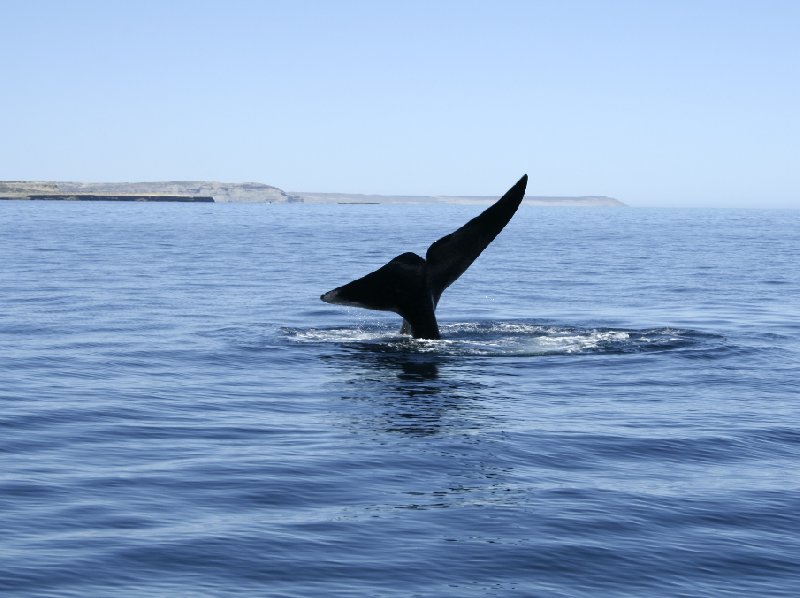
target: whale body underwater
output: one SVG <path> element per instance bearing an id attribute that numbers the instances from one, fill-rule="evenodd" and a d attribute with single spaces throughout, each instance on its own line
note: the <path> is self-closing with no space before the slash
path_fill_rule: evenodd
<path id="1" fill-rule="evenodd" d="M 491 206 L 457 230 L 435 241 L 427 250 L 425 259 L 412 252 L 402 253 L 377 270 L 321 295 L 321 300 L 328 303 L 360 307 L 368 309 L 395 312 L 403 318 L 402 333 L 421 339 L 437 339 L 441 338 L 435 315 L 435 310 L 443 291 L 459 278 L 503 229 L 516 212 L 525 194 L 528 175 L 524 176 Z"/>

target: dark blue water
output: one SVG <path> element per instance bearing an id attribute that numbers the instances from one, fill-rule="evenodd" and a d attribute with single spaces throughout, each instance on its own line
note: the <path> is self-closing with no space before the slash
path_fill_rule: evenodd
<path id="1" fill-rule="evenodd" d="M 104 204 L 0 201 L 0 594 L 7 596 L 796 596 L 800 582 L 800 211 L 739 211 L 524 208 L 466 274 L 444 294 L 438 310 L 444 341 L 416 341 L 400 336 L 398 316 L 323 304 L 319 294 L 376 268 L 402 251 L 424 252 L 428 244 L 478 213 L 477 207 Z"/>

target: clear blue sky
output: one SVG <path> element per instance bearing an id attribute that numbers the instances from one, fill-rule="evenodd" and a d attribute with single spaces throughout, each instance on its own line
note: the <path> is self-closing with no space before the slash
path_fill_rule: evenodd
<path id="1" fill-rule="evenodd" d="M 610 195 L 637 206 L 800 207 L 800 1 L 654 1 L 347 1 L 0 0 L 3 30 L 0 40 L 0 178 L 110 181 L 204 179 L 265 182 L 287 190 L 398 194 L 498 194 L 527 171 L 530 195 Z"/>

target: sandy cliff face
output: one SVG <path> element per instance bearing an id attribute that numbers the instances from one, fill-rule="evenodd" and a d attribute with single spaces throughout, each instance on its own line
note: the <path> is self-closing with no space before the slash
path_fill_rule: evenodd
<path id="1" fill-rule="evenodd" d="M 59 191 L 56 183 L 25 181 L 0 181 L 0 196 L 13 197 L 25 197 L 32 194 L 37 194 L 58 193 Z"/>

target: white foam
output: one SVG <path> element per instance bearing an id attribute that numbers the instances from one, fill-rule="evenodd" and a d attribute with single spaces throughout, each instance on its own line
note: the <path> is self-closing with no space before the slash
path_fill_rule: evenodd
<path id="1" fill-rule="evenodd" d="M 397 334 L 391 334 L 385 330 L 375 330 L 360 328 L 336 328 L 334 329 L 320 329 L 294 330 L 290 331 L 289 336 L 297 342 L 326 343 L 374 342 L 381 342 L 396 338 Z"/>
<path id="2" fill-rule="evenodd" d="M 385 326 L 371 327 L 343 327 L 323 329 L 283 329 L 287 336 L 294 342 L 343 344 L 360 343 L 388 349 L 447 355 L 508 356 L 575 354 L 585 352 L 632 350 L 646 346 L 663 343 L 665 339 L 674 340 L 675 335 L 660 331 L 647 330 L 647 334 L 624 330 L 566 327 L 514 322 L 473 323 L 447 323 L 441 327 L 444 339 L 438 340 L 413 339 Z"/>

